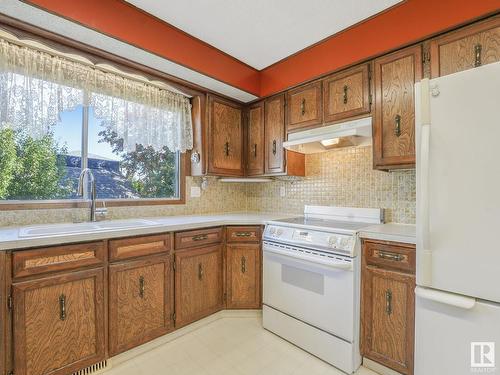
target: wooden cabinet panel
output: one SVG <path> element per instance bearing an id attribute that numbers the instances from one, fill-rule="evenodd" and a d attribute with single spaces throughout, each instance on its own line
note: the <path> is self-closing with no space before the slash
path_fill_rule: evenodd
<path id="1" fill-rule="evenodd" d="M 265 174 L 281 173 L 285 172 L 285 151 L 283 147 L 283 143 L 285 138 L 284 99 L 284 93 L 265 100 L 265 107 Z"/>
<path id="2" fill-rule="evenodd" d="M 176 253 L 175 258 L 176 265 L 175 280 L 175 293 L 176 327 L 182 326 L 209 315 L 221 309 L 223 305 L 222 266 L 222 249 L 221 245 L 202 247 Z"/>
<path id="3" fill-rule="evenodd" d="M 366 264 L 378 266 L 388 269 L 392 269 L 396 271 L 408 272 L 414 274 L 416 265 L 415 252 L 415 246 L 411 245 L 381 241 L 365 241 L 364 248 L 366 259 Z"/>
<path id="4" fill-rule="evenodd" d="M 243 112 L 241 107 L 231 102 L 210 96 L 209 101 L 209 173 L 223 175 L 240 176 L 244 174 L 243 163 Z"/>
<path id="5" fill-rule="evenodd" d="M 168 332 L 173 326 L 172 314 L 173 310 L 173 283 L 171 269 L 170 256 L 161 256 L 115 264 L 110 266 L 109 275 L 109 315 L 110 319 L 109 328 L 110 355 L 115 355 L 151 340 Z"/>
<path id="6" fill-rule="evenodd" d="M 374 167 L 378 169 L 388 169 L 413 167 L 415 163 L 415 119 L 414 96 L 414 83 L 421 80 L 422 74 L 422 67 L 421 46 L 417 45 L 382 57 L 375 60 L 374 69 L 375 101 L 375 119 L 373 127 L 374 151 Z"/>
<path id="7" fill-rule="evenodd" d="M 248 176 L 264 175 L 264 160 L 265 156 L 264 147 L 265 138 L 264 117 L 264 102 L 260 102 L 251 106 L 248 111 L 248 127 L 247 158 L 247 169 L 246 171 Z"/>
<path id="8" fill-rule="evenodd" d="M 251 244 L 231 244 L 227 245 L 227 308 L 260 308 L 261 304 L 261 248 L 259 243 Z"/>
<path id="9" fill-rule="evenodd" d="M 322 86 L 321 81 L 318 81 L 292 90 L 287 93 L 287 132 L 316 126 L 322 124 Z"/>
<path id="10" fill-rule="evenodd" d="M 104 241 L 85 243 L 71 245 L 55 246 L 30 250 L 17 251 L 13 253 L 13 277 L 16 278 L 53 272 L 73 269 L 90 266 L 102 265 L 106 258 Z"/>
<path id="11" fill-rule="evenodd" d="M 500 61 L 500 17 L 497 16 L 484 22 L 478 23 L 471 26 L 458 30 L 437 38 L 431 41 L 431 69 L 432 77 L 442 76 L 473 68 L 478 66 Z"/>
<path id="12" fill-rule="evenodd" d="M 31 281 L 13 284 L 14 312 L 14 373 L 21 375 L 69 374 L 87 366 L 103 360 L 105 356 L 105 315 L 104 292 L 104 270 L 98 269 L 72 273 Z"/>
<path id="13" fill-rule="evenodd" d="M 323 81 L 324 118 L 324 122 L 331 122 L 370 113 L 370 103 L 369 64 L 363 64 L 363 65 L 355 67 L 339 73 L 334 74 Z"/>
<path id="14" fill-rule="evenodd" d="M 176 250 L 194 247 L 198 247 L 209 244 L 218 243 L 222 242 L 222 227 L 216 227 L 214 228 L 203 229 L 197 230 L 193 230 L 175 233 L 175 248 Z"/>
<path id="15" fill-rule="evenodd" d="M 162 234 L 158 235 L 144 236 L 111 240 L 109 242 L 109 257 L 111 261 L 131 258 L 162 253 L 168 254 L 170 250 L 171 244 L 170 234 Z"/>
<path id="16" fill-rule="evenodd" d="M 235 242 L 260 242 L 261 236 L 261 227 L 257 226 L 228 226 L 226 230 L 226 234 L 227 234 L 226 238 L 228 243 Z"/>

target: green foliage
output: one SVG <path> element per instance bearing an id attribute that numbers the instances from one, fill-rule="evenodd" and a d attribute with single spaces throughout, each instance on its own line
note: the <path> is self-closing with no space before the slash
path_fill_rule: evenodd
<path id="1" fill-rule="evenodd" d="M 5 199 L 8 193 L 8 188 L 10 185 L 14 176 L 14 172 L 16 164 L 17 158 L 16 151 L 15 136 L 13 130 L 9 129 L 0 130 L 0 199 Z"/>
<path id="2" fill-rule="evenodd" d="M 136 149 L 132 152 L 125 152 L 123 148 L 123 141 L 117 137 L 117 134 L 107 129 L 98 133 L 101 137 L 100 142 L 106 142 L 110 144 L 115 154 L 119 155 L 122 159 L 120 166 L 122 172 L 126 179 L 128 179 L 141 198 L 159 198 L 172 197 L 177 194 L 176 188 L 177 184 L 176 178 L 177 174 L 177 154 L 168 150 L 165 146 L 161 151 L 157 151 L 150 147 L 145 147 L 142 145 L 136 145 Z"/>

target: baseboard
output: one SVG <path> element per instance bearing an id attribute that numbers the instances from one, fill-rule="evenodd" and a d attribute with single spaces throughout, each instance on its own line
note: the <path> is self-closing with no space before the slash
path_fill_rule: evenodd
<path id="1" fill-rule="evenodd" d="M 374 361 L 370 359 L 363 357 L 363 361 L 362 365 L 367 368 L 381 375 L 401 375 L 400 373 Z"/>

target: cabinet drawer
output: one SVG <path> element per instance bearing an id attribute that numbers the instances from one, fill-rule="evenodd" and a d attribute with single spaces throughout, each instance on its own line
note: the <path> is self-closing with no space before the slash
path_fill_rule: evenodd
<path id="1" fill-rule="evenodd" d="M 383 268 L 392 269 L 415 274 L 415 245 L 398 244 L 381 241 L 364 241 L 364 253 L 366 264 L 377 266 Z"/>
<path id="2" fill-rule="evenodd" d="M 321 80 L 302 87 L 289 91 L 287 95 L 287 130 L 288 132 L 297 130 L 303 128 L 307 128 L 319 125 L 322 123 L 322 87 Z"/>
<path id="3" fill-rule="evenodd" d="M 75 269 L 86 266 L 102 264 L 105 260 L 105 249 L 104 242 L 100 241 L 98 242 L 82 243 L 78 244 L 48 247 L 22 251 L 17 251 L 13 253 L 13 277 L 15 278 L 48 273 L 58 271 Z"/>
<path id="4" fill-rule="evenodd" d="M 222 242 L 222 230 L 221 226 L 216 228 L 212 228 L 199 230 L 188 231 L 175 233 L 175 250 L 194 247 L 209 244 Z"/>
<path id="5" fill-rule="evenodd" d="M 226 232 L 227 234 L 227 242 L 260 242 L 261 236 L 261 228 L 257 226 L 232 226 L 227 228 Z"/>
<path id="6" fill-rule="evenodd" d="M 119 239 L 109 241 L 109 256 L 111 261 L 131 258 L 140 256 L 157 254 L 162 253 L 168 253 L 170 250 L 170 234 L 159 234 L 161 235 L 156 235 Z"/>

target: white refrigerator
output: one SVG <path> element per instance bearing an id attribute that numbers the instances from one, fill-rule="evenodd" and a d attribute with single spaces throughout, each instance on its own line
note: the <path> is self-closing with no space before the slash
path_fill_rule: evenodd
<path id="1" fill-rule="evenodd" d="M 415 375 L 467 375 L 477 373 L 500 374 L 500 63 L 496 63 L 430 80 L 426 79 L 416 85 L 417 200 L 417 267 Z"/>

